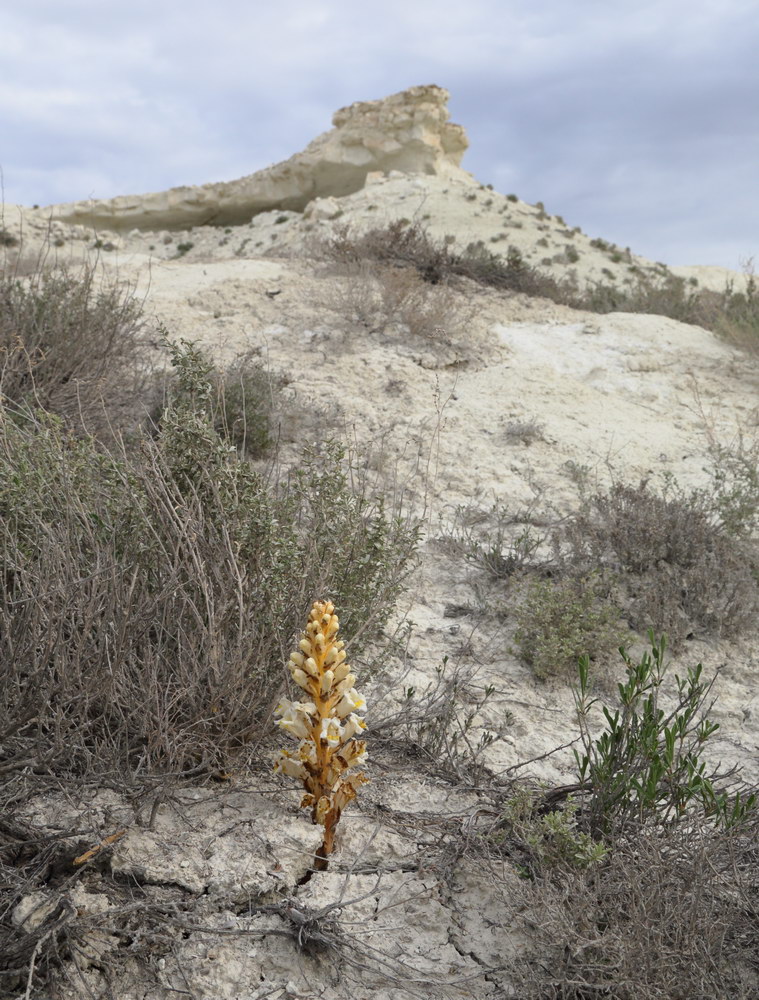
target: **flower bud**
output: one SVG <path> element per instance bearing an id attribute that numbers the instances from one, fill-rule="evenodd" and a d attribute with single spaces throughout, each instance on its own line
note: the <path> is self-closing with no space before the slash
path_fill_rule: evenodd
<path id="1" fill-rule="evenodd" d="M 335 680 L 339 682 L 345 679 L 348 675 L 350 671 L 350 665 L 344 660 L 334 667 L 334 672 Z"/>
<path id="2" fill-rule="evenodd" d="M 306 691 L 309 691 L 312 680 L 304 671 L 296 667 L 292 672 L 292 677 L 296 684 Z"/>
<path id="3" fill-rule="evenodd" d="M 354 686 L 356 679 L 355 675 L 349 672 L 341 681 L 334 686 L 334 691 L 339 694 L 343 694 Z"/>
<path id="4" fill-rule="evenodd" d="M 295 651 L 290 654 L 290 661 L 299 667 L 303 666 L 304 659 L 304 655 L 300 652 Z"/>
<path id="5" fill-rule="evenodd" d="M 312 652 L 312 647 L 310 641 L 305 638 L 300 640 L 299 644 L 299 648 L 308 656 L 310 656 Z"/>
<path id="6" fill-rule="evenodd" d="M 334 679 L 334 675 L 332 670 L 326 670 L 321 677 L 320 689 L 322 694 L 327 694 L 331 690 Z"/>

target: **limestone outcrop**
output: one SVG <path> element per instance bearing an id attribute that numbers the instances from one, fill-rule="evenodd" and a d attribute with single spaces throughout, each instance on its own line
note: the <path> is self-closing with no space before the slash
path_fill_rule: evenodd
<path id="1" fill-rule="evenodd" d="M 435 85 L 413 87 L 381 100 L 354 103 L 334 113 L 332 129 L 313 140 L 305 149 L 287 160 L 234 181 L 177 187 L 158 193 L 121 196 L 106 200 L 89 200 L 51 206 L 44 211 L 55 220 L 107 230 L 140 229 L 183 229 L 198 225 L 233 225 L 247 222 L 258 213 L 275 209 L 301 211 L 312 199 L 351 194 L 363 187 L 368 173 L 394 171 L 437 175 L 460 171 L 459 164 L 468 143 L 463 127 L 448 122 L 448 91 Z"/>

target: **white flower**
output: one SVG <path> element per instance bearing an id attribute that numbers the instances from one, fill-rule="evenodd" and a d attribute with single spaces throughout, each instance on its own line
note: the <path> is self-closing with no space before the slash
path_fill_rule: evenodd
<path id="1" fill-rule="evenodd" d="M 355 713 L 351 713 L 345 721 L 343 729 L 343 738 L 347 741 L 361 731 L 366 728 L 366 723 L 364 719 L 359 717 Z"/>
<path id="2" fill-rule="evenodd" d="M 308 739 L 311 734 L 310 730 L 311 722 L 310 715 L 316 713 L 316 707 L 313 702 L 290 702 L 283 699 L 276 712 L 282 716 L 278 721 L 279 726 L 298 739 Z"/>
<path id="3" fill-rule="evenodd" d="M 295 760 L 283 752 L 275 763 L 275 772 L 299 779 L 304 779 L 308 776 L 305 766 L 302 762 Z"/>
<path id="4" fill-rule="evenodd" d="M 342 728 L 336 719 L 325 718 L 322 721 L 321 731 L 319 735 L 321 740 L 325 740 L 331 748 L 339 746 L 342 741 Z"/>
<path id="5" fill-rule="evenodd" d="M 345 691 L 342 698 L 335 708 L 336 715 L 341 719 L 354 712 L 359 712 L 366 709 L 366 703 L 364 698 L 352 687 Z"/>

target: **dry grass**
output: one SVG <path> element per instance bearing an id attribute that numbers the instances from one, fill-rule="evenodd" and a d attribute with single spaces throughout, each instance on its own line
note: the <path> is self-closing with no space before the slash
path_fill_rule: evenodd
<path id="1" fill-rule="evenodd" d="M 372 334 L 394 335 L 433 345 L 450 342 L 465 325 L 471 310 L 464 306 L 463 296 L 448 285 L 430 285 L 412 268 L 362 261 L 350 261 L 333 265 L 335 275 L 323 300 L 324 306 L 339 317 L 346 333 L 357 326 Z"/>
<path id="2" fill-rule="evenodd" d="M 750 1000 L 759 990 L 759 937 L 755 917 L 757 895 L 756 826 L 729 834 L 699 829 L 643 832 L 630 842 L 617 844 L 600 863 L 582 868 L 565 866 L 532 883 L 524 883 L 518 904 L 526 908 L 533 933 L 533 959 L 518 961 L 509 973 L 509 981 L 523 1000 L 586 1000 L 591 997 L 607 997 L 616 1000 L 708 1000 Z"/>

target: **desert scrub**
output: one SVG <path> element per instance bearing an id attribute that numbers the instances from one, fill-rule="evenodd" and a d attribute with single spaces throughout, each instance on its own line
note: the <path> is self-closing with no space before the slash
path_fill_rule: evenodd
<path id="1" fill-rule="evenodd" d="M 324 826 L 324 839 L 315 860 L 316 870 L 326 868 L 327 856 L 333 852 L 335 831 L 344 807 L 355 797 L 359 786 L 368 780 L 360 768 L 366 761 L 366 743 L 354 738 L 367 727 L 363 717 L 357 714 L 365 710 L 367 704 L 355 688 L 356 678 L 347 662 L 344 642 L 338 639 L 339 621 L 332 602 L 316 602 L 312 606 L 305 632 L 288 663 L 292 679 L 305 694 L 301 701 L 282 700 L 277 710 L 279 726 L 300 742 L 294 754 L 286 750 L 280 751 L 275 767 L 276 771 L 302 781 L 306 792 L 300 808 L 311 808 L 312 823 Z"/>
<path id="2" fill-rule="evenodd" d="M 344 634 L 357 657 L 369 633 L 372 652 L 413 563 L 417 525 L 366 492 L 354 491 L 342 449 L 325 441 L 301 458 L 297 467 L 279 483 L 263 478 L 215 433 L 211 417 L 212 386 L 190 344 L 173 347 L 177 386 L 157 439 L 144 438 L 136 456 L 105 454 L 88 439 L 74 440 L 59 420 L 45 415 L 1 422 L 0 441 L 0 655 L 5 695 L 0 712 L 0 738 L 20 762 L 43 745 L 48 774 L 129 776 L 214 769 L 241 755 L 254 760 L 263 725 L 281 695 L 282 675 L 271 664 L 287 660 L 287 648 L 315 593 L 327 590 L 342 602 Z"/>
<path id="3" fill-rule="evenodd" d="M 603 594 L 602 580 L 589 576 L 530 582 L 523 602 L 516 611 L 517 626 L 515 640 L 521 657 L 541 680 L 552 678 L 568 679 L 575 676 L 578 658 L 585 654 L 595 661 L 603 662 L 620 643 L 622 634 L 619 623 L 620 612 Z"/>
<path id="4" fill-rule="evenodd" d="M 68 429 L 109 439 L 139 422 L 140 403 L 149 375 L 149 342 L 151 332 L 143 314 L 142 304 L 127 288 L 103 280 L 90 265 L 74 271 L 60 266 L 46 269 L 39 263 L 28 277 L 20 278 L 9 269 L 0 274 L 0 402 L 7 408 L 40 408 L 61 417 Z"/>
<path id="5" fill-rule="evenodd" d="M 562 525 L 558 544 L 564 550 L 565 566 L 571 572 L 590 572 L 600 567 L 614 573 L 620 583 L 620 603 L 632 627 L 642 632 L 651 627 L 670 636 L 674 647 L 687 636 L 697 632 L 721 636 L 734 636 L 753 627 L 759 594 L 755 577 L 756 557 L 749 544 L 729 534 L 713 507 L 711 498 L 700 491 L 685 493 L 669 481 L 659 493 L 645 481 L 636 486 L 616 482 L 608 492 L 591 495 L 578 513 Z"/>
<path id="6" fill-rule="evenodd" d="M 509 247 L 505 258 L 486 249 L 482 241 L 470 243 L 463 252 L 455 251 L 449 243 L 436 240 L 419 224 L 401 226 L 396 221 L 381 229 L 374 229 L 355 236 L 346 228 L 318 248 L 319 255 L 342 265 L 364 262 L 378 262 L 393 267 L 413 268 L 425 283 L 436 285 L 449 283 L 456 278 L 465 278 L 480 284 L 508 291 L 521 292 L 528 295 L 540 295 L 560 301 L 571 296 L 572 284 L 561 282 L 531 266 L 516 247 Z"/>
<path id="7" fill-rule="evenodd" d="M 214 429 L 225 439 L 236 446 L 241 454 L 249 458 L 260 458 L 270 452 L 275 442 L 275 419 L 285 405 L 283 391 L 287 383 L 286 377 L 270 372 L 252 352 L 238 356 L 221 371 L 214 371 L 212 378 L 214 393 Z"/>
<path id="8" fill-rule="evenodd" d="M 456 510 L 451 528 L 445 537 L 452 547 L 454 554 L 461 556 L 492 581 L 508 580 L 529 571 L 547 567 L 547 559 L 544 547 L 549 534 L 537 525 L 543 519 L 531 508 L 512 510 L 501 502 L 495 502 L 489 509 L 461 506 Z"/>
<path id="9" fill-rule="evenodd" d="M 756 894 L 755 836 L 683 824 L 670 829 L 645 829 L 626 841 L 616 844 L 598 864 L 550 869 L 545 878 L 509 884 L 510 904 L 530 912 L 532 946 L 517 956 L 507 974 L 510 985 L 520 1000 L 611 998 L 618 1000 L 689 1000 L 724 997 L 733 1000 L 752 1000 L 756 995 L 756 960 L 755 923 L 743 902 Z"/>

